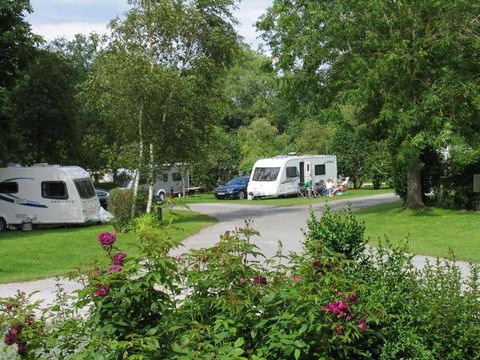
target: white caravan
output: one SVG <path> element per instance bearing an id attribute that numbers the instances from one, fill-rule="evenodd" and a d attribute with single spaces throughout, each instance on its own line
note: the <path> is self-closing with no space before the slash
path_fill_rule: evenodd
<path id="1" fill-rule="evenodd" d="M 313 185 L 321 179 L 325 181 L 330 177 L 335 180 L 337 176 L 337 164 L 336 155 L 305 155 L 301 156 L 285 155 L 279 155 L 272 158 L 260 159 L 254 164 L 247 190 L 249 199 L 264 197 L 274 197 L 296 195 L 298 194 L 299 184 L 303 184 L 307 180 L 311 180 Z"/>
<path id="2" fill-rule="evenodd" d="M 166 196 L 173 193 L 174 196 L 183 193 L 183 188 L 184 186 L 187 193 L 191 189 L 188 169 L 185 167 L 174 165 L 175 166 L 165 165 L 157 167 L 155 171 L 156 179 L 153 187 L 155 196 L 163 200 L 164 200 Z M 141 175 L 141 187 L 144 189 L 148 189 L 148 185 L 143 182 L 143 177 L 148 175 L 148 170 Z M 135 172 L 134 176 L 127 186 L 127 188 L 133 188 L 137 173 Z M 182 168 L 184 172 L 182 178 Z"/>
<path id="3" fill-rule="evenodd" d="M 42 164 L 37 164 L 30 167 L 13 166 L 0 169 L 0 230 L 4 230 L 8 227 L 17 227 L 26 222 L 30 222 L 35 225 L 60 224 L 73 224 L 94 223 L 100 221 L 100 204 L 88 172 L 78 166 L 65 166 Z"/>

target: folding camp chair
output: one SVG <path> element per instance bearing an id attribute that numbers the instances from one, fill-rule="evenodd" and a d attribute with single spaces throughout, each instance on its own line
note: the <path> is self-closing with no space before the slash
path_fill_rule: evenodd
<path id="1" fill-rule="evenodd" d="M 305 185 L 305 183 L 299 183 L 298 186 L 298 197 L 308 197 L 308 191 Z"/>

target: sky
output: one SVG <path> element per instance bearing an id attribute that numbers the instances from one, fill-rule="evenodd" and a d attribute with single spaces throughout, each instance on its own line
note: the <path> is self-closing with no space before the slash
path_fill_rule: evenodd
<path id="1" fill-rule="evenodd" d="M 88 34 L 92 32 L 103 33 L 107 32 L 107 25 L 110 20 L 122 15 L 127 11 L 129 7 L 126 0 L 30 0 L 34 12 L 26 15 L 26 20 L 31 24 L 33 33 L 43 36 L 45 40 L 50 41 L 57 37 L 64 37 L 71 40 L 76 33 L 81 33 Z M 234 14 L 240 23 L 237 27 L 238 33 L 243 37 L 245 42 L 249 44 L 255 49 L 262 43 L 255 29 L 254 25 L 257 20 L 271 4 L 273 0 L 242 0 Z"/>

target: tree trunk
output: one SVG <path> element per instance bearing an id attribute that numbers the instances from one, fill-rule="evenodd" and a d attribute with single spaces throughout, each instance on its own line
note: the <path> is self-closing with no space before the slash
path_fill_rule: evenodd
<path id="1" fill-rule="evenodd" d="M 138 128 L 139 136 L 139 157 L 138 168 L 136 174 L 134 185 L 133 202 L 132 200 L 131 216 L 132 220 L 135 216 L 136 212 L 137 198 L 141 172 L 141 168 L 143 163 L 144 152 L 143 147 L 144 146 L 143 141 L 143 106 L 141 103 L 139 110 Z"/>
<path id="2" fill-rule="evenodd" d="M 420 170 L 409 170 L 407 176 L 407 197 L 405 207 L 407 209 L 415 210 L 423 208 L 424 204 L 422 199 L 421 182 L 421 175 Z"/>
<path id="3" fill-rule="evenodd" d="M 152 206 L 153 198 L 153 187 L 155 180 L 155 174 L 154 167 L 155 169 L 154 158 L 153 147 L 153 143 L 150 143 L 149 150 L 150 154 L 149 179 L 148 196 L 146 212 L 150 214 Z"/>

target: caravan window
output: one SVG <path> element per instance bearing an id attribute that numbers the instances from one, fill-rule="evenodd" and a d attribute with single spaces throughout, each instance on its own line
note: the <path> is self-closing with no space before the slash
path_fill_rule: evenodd
<path id="1" fill-rule="evenodd" d="M 59 181 L 46 181 L 48 182 L 43 182 L 41 183 L 42 195 L 43 198 L 62 199 L 68 199 L 68 194 L 65 182 Z"/>
<path id="2" fill-rule="evenodd" d="M 275 181 L 279 173 L 280 169 L 279 167 L 267 167 L 263 168 L 255 168 L 253 177 L 253 181 Z"/>
<path id="3" fill-rule="evenodd" d="M 96 196 L 96 193 L 92 183 L 90 179 L 82 179 L 78 180 L 74 180 L 75 185 L 80 196 L 80 198 L 84 199 L 88 199 L 93 197 Z"/>
<path id="4" fill-rule="evenodd" d="M 163 173 L 162 176 L 162 182 L 166 183 L 167 181 L 168 183 L 168 173 Z"/>
<path id="5" fill-rule="evenodd" d="M 18 183 L 16 182 L 0 182 L 0 193 L 18 193 Z"/>
<path id="6" fill-rule="evenodd" d="M 180 173 L 176 172 L 177 173 L 172 173 L 172 181 L 180 181 L 182 180 L 181 175 Z"/>
<path id="7" fill-rule="evenodd" d="M 325 175 L 326 173 L 326 171 L 325 164 L 320 164 L 322 165 L 315 165 L 315 175 Z"/>
<path id="8" fill-rule="evenodd" d="M 295 167 L 286 167 L 286 177 L 289 178 L 294 178 L 299 176 L 297 169 L 297 167 L 293 166 Z"/>

